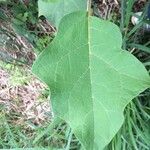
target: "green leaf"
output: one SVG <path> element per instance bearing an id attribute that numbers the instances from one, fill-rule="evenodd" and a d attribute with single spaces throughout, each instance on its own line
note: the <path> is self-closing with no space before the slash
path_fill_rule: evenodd
<path id="1" fill-rule="evenodd" d="M 53 110 L 56 115 L 64 120 L 69 124 L 76 136 L 80 141 L 86 150 L 101 150 L 110 142 L 121 126 L 124 120 L 123 113 L 125 106 L 136 96 L 150 86 L 150 78 L 144 66 L 130 53 L 121 49 L 122 39 L 119 29 L 116 25 L 107 21 L 101 20 L 95 17 L 88 17 L 87 13 L 83 12 L 77 12 L 66 16 L 62 20 L 56 37 L 48 47 L 39 57 L 33 66 L 33 72 L 39 76 L 51 89 L 51 95 Z"/>
<path id="2" fill-rule="evenodd" d="M 39 16 L 44 15 L 50 22 L 53 25 L 57 27 L 58 27 L 60 20 L 67 14 L 71 13 L 75 11 L 82 10 L 86 10 L 87 8 L 87 0 L 81 0 L 83 1 L 79 0 L 38 0 L 39 14 Z"/>

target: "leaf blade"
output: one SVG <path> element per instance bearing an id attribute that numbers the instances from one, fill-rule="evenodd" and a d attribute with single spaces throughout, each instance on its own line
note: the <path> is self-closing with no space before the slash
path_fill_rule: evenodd
<path id="1" fill-rule="evenodd" d="M 51 89 L 52 102 L 54 113 L 61 118 L 63 118 L 71 127 L 73 131 L 82 144 L 85 149 L 103 149 L 110 141 L 122 125 L 124 119 L 123 115 L 123 111 L 126 105 L 136 96 L 150 85 L 150 79 L 143 65 L 132 55 L 129 52 L 121 50 L 121 45 L 122 41 L 119 29 L 111 23 L 92 17 L 88 17 L 86 12 L 76 12 L 64 17 L 60 25 L 58 33 L 56 37 L 49 47 L 44 51 L 36 62 L 33 67 L 33 72 L 37 74 L 40 78 L 48 84 Z M 61 105 L 59 104 L 61 99 Z"/>

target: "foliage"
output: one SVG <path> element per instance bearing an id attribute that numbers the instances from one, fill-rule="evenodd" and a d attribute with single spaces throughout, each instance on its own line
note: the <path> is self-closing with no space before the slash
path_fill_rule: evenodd
<path id="1" fill-rule="evenodd" d="M 128 103 L 141 92 L 150 86 L 150 79 L 142 64 L 129 53 L 121 50 L 121 36 L 118 28 L 114 25 L 106 21 L 103 21 L 94 17 L 88 17 L 86 12 L 76 12 L 78 13 L 73 13 L 64 18 L 60 24 L 60 27 L 57 35 L 53 42 L 48 47 L 40 56 L 33 67 L 33 72 L 37 74 L 50 88 L 53 108 L 55 115 L 65 120 L 70 126 L 75 134 L 82 144 L 85 149 L 102 149 L 110 142 L 121 126 L 123 122 L 123 110 Z"/>
<path id="2" fill-rule="evenodd" d="M 35 47 L 36 45 L 35 43 L 38 38 L 36 28 L 38 21 L 38 15 L 37 4 L 36 0 L 31 0 L 31 2 L 27 5 L 26 5 L 22 2 L 14 3 L 12 4 L 12 8 L 11 8 L 14 18 L 12 20 L 13 27 L 18 34 L 23 36 L 27 38 Z M 34 32 L 32 31 L 35 30 Z"/>
<path id="3" fill-rule="evenodd" d="M 47 44 L 51 42 L 53 38 L 53 31 L 47 31 L 47 27 L 43 27 L 42 24 L 44 21 L 46 25 L 45 18 L 43 17 L 39 18 L 38 15 L 38 5 L 37 0 L 25 1 L 21 1 L 9 0 L 6 2 L 1 3 L 2 8 L 7 8 L 10 12 L 10 14 L 5 13 L 5 9 L 0 12 L 0 19 L 9 23 L 10 23 L 17 34 L 26 38 L 32 45 L 35 49 L 35 52 L 39 53 L 45 48 Z M 46 26 L 48 26 L 47 24 Z"/>

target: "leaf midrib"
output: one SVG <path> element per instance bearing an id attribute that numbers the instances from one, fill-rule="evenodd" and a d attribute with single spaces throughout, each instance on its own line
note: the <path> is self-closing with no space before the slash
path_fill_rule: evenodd
<path id="1" fill-rule="evenodd" d="M 94 128 L 95 130 L 94 125 L 95 127 L 94 122 L 95 122 L 94 119 L 95 121 L 94 116 L 94 106 L 93 102 L 94 98 L 92 95 L 93 91 L 92 93 L 92 87 L 91 72 L 91 60 L 90 56 L 91 52 L 90 49 L 91 51 L 91 46 L 90 41 L 91 43 L 90 29 L 90 20 L 91 16 L 90 15 L 89 10 L 88 10 L 87 15 L 88 15 L 87 20 L 88 24 L 87 22 L 88 28 L 88 58 L 89 62 L 88 60 L 89 66 L 89 71 L 90 85 L 91 88 L 90 89 L 91 94 L 90 92 L 91 98 L 90 97 L 92 106 L 93 122 L 93 142 L 92 140 L 93 144 L 94 145 L 91 147 L 95 148 L 93 146 L 94 146 L 95 136 L 94 135 L 95 133 Z M 89 5 L 91 5 L 91 1 L 89 0 Z M 89 9 L 90 8 L 88 5 L 88 9 Z"/>

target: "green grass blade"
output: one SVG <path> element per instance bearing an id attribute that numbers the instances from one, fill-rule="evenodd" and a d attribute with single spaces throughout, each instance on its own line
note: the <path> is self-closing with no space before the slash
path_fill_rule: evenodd
<path id="1" fill-rule="evenodd" d="M 150 54 L 150 48 L 140 44 L 133 43 L 131 44 L 127 44 L 132 48 L 136 48 L 142 51 Z"/>
<path id="2" fill-rule="evenodd" d="M 48 133 L 52 135 L 54 131 L 53 132 L 54 127 L 60 123 L 61 121 L 61 119 L 57 118 L 55 118 L 51 124 L 42 132 L 37 136 L 33 142 L 33 144 L 37 143 L 44 135 Z"/>
<path id="3" fill-rule="evenodd" d="M 127 0 L 127 4 L 126 13 L 125 23 L 126 29 L 128 27 L 130 20 L 130 18 L 132 14 L 132 8 L 135 1 L 136 0 Z"/>

